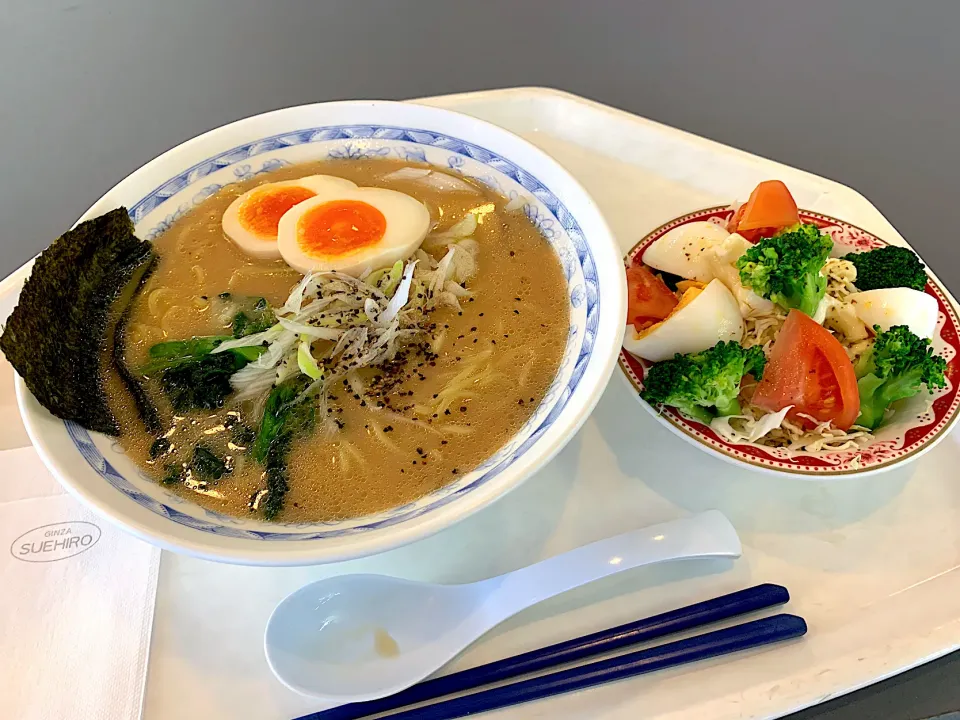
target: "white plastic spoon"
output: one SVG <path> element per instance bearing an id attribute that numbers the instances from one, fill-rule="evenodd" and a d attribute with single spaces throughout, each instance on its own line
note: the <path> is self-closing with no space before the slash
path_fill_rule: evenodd
<path id="1" fill-rule="evenodd" d="M 393 694 L 426 678 L 490 629 L 529 606 L 587 583 L 631 568 L 679 559 L 740 557 L 741 545 L 735 530 L 722 513 L 711 510 L 690 518 L 668 522 L 605 539 L 494 578 L 465 585 L 439 585 L 377 575 L 341 575 L 314 582 L 292 593 L 277 606 L 268 622 L 265 635 L 265 650 L 268 663 L 280 681 L 295 691 L 337 704 L 369 700 Z"/>

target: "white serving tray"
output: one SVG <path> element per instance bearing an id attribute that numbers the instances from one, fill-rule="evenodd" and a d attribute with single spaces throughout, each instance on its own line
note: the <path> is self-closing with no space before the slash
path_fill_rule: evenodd
<path id="1" fill-rule="evenodd" d="M 956 482 L 960 453 L 956 432 L 914 465 L 872 479 L 817 482 L 773 478 L 730 465 L 684 443 L 644 412 L 617 370 L 603 398 L 584 428 L 546 469 L 496 504 L 437 536 L 380 556 L 335 566 L 271 569 L 222 565 L 163 553 L 144 709 L 144 720 L 252 718 L 282 720 L 319 708 L 286 689 L 272 677 L 262 654 L 262 633 L 271 609 L 284 595 L 310 580 L 345 572 L 380 572 L 444 582 L 472 582 L 610 535 L 709 508 L 719 508 L 733 520 L 745 545 L 744 557 L 735 563 L 698 562 L 637 571 L 569 594 L 520 615 L 470 649 L 450 667 L 458 670 L 762 582 L 786 584 L 794 598 L 787 609 L 808 619 L 809 636 L 791 644 L 626 681 L 493 713 L 489 717 L 611 720 L 773 718 L 869 684 L 960 647 L 960 483 Z M 868 200 L 842 185 L 565 93 L 541 89 L 513 89 L 431 98 L 420 102 L 466 112 L 511 129 L 558 158 L 593 194 L 626 251 L 649 230 L 680 214 L 744 197 L 758 180 L 774 177 L 787 181 L 802 207 L 843 218 L 895 243 L 903 240 Z M 14 418 L 11 372 L 0 367 L 0 408 Z M 19 272 L 0 284 L 0 312 L 10 303 L 24 276 Z M 2 448 L 26 444 L 24 432 L 11 421 L 0 438 Z"/>

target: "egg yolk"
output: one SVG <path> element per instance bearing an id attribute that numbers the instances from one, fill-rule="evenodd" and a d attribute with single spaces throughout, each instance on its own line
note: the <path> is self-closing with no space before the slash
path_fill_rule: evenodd
<path id="1" fill-rule="evenodd" d="M 238 213 L 240 224 L 252 233 L 265 240 L 275 240 L 277 235 L 279 222 L 282 216 L 294 206 L 316 195 L 316 193 L 304 187 L 292 186 L 286 186 L 277 188 L 266 188 L 262 191 L 251 194 L 239 209 Z"/>
<path id="2" fill-rule="evenodd" d="M 690 304 L 706 288 L 705 284 L 697 281 L 682 281 L 677 283 L 678 290 L 683 292 L 679 302 L 669 313 L 666 318 L 643 329 L 635 334 L 638 339 L 643 338 L 662 325 L 679 311 Z"/>
<path id="3" fill-rule="evenodd" d="M 311 209 L 302 216 L 298 224 L 298 243 L 303 252 L 312 256 L 333 256 L 346 254 L 376 244 L 382 239 L 386 229 L 386 220 L 382 212 L 375 207 L 365 202 L 353 200 L 340 200 L 328 202 Z"/>

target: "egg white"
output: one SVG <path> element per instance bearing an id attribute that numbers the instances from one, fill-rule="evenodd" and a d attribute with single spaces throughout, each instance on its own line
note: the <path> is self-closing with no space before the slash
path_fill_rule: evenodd
<path id="1" fill-rule="evenodd" d="M 626 350 L 642 358 L 655 362 L 673 358 L 676 353 L 684 354 L 706 350 L 721 341 L 741 341 L 744 331 L 744 325 L 737 300 L 726 286 L 719 280 L 715 279 L 708 284 L 694 299 L 657 325 L 643 333 L 637 333 L 633 325 L 627 325 L 623 345 Z"/>
<path id="2" fill-rule="evenodd" d="M 658 270 L 680 276 L 686 279 L 708 282 L 714 278 L 708 255 L 705 251 L 723 242 L 731 234 L 717 224 L 706 221 L 699 221 L 684 224 L 672 229 L 659 238 L 645 250 L 642 256 L 643 263 Z"/>
<path id="3" fill-rule="evenodd" d="M 285 262 L 302 273 L 334 270 L 358 277 L 365 271 L 390 266 L 411 256 L 423 241 L 430 227 L 430 212 L 421 202 L 406 194 L 388 189 L 368 187 L 355 187 L 343 190 L 333 188 L 319 192 L 315 196 L 291 208 L 281 219 L 278 231 L 278 248 Z M 347 253 L 328 255 L 307 252 L 299 243 L 299 222 L 314 208 L 334 201 L 359 201 L 371 205 L 384 215 L 386 227 L 383 237 L 375 244 Z"/>
<path id="4" fill-rule="evenodd" d="M 764 314 L 772 312 L 775 306 L 773 302 L 760 296 L 742 284 L 738 270 L 735 265 L 740 256 L 751 247 L 751 243 L 737 233 L 732 233 L 719 243 L 703 251 L 707 260 L 713 277 L 722 281 L 738 301 L 741 313 L 745 317 Z"/>
<path id="5" fill-rule="evenodd" d="M 247 227 L 240 221 L 240 211 L 251 196 L 272 188 L 291 187 L 301 187 L 316 193 L 332 190 L 348 190 L 358 187 L 353 182 L 336 176 L 320 175 L 313 175 L 291 180 L 259 185 L 236 198 L 225 211 L 222 218 L 222 229 L 226 236 L 231 240 L 247 255 L 261 259 L 277 259 L 281 257 L 276 235 L 262 236 Z"/>
<path id="6" fill-rule="evenodd" d="M 906 325 L 917 337 L 932 339 L 936 328 L 939 314 L 937 301 L 934 297 L 918 290 L 902 287 L 877 289 L 852 294 L 847 298 L 858 316 L 870 329 L 879 324 L 881 330 L 885 331 L 896 325 Z"/>

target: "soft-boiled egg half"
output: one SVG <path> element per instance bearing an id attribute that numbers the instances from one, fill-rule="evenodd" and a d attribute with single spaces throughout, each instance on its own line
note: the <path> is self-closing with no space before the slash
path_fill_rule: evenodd
<path id="1" fill-rule="evenodd" d="M 917 337 L 932 339 L 939 318 L 938 303 L 934 297 L 923 292 L 910 288 L 899 287 L 870 290 L 852 294 L 847 299 L 854 309 L 857 315 L 868 327 L 872 328 L 877 324 L 883 332 L 896 325 L 906 325 Z"/>
<path id="2" fill-rule="evenodd" d="M 277 259 L 281 257 L 277 242 L 278 225 L 282 216 L 297 204 L 314 197 L 320 192 L 349 190 L 357 187 L 355 183 L 339 177 L 323 175 L 313 175 L 294 180 L 269 183 L 258 186 L 241 195 L 233 201 L 224 213 L 222 220 L 223 231 L 240 249 L 250 256 L 262 259 Z"/>
<path id="3" fill-rule="evenodd" d="M 329 187 L 317 192 L 313 197 L 293 206 L 280 219 L 278 230 L 278 248 L 285 262 L 302 273 L 335 270 L 358 277 L 366 270 L 392 266 L 396 261 L 408 258 L 420 246 L 430 227 L 430 213 L 423 204 L 409 195 L 388 189 L 368 187 L 339 188 Z"/>
<path id="4" fill-rule="evenodd" d="M 698 221 L 684 224 L 670 230 L 651 244 L 642 254 L 642 262 L 650 267 L 688 279 L 707 283 L 714 278 L 707 250 L 723 242 L 730 234 L 727 230 L 716 224 L 706 221 Z"/>
<path id="5" fill-rule="evenodd" d="M 744 331 L 744 325 L 737 300 L 726 286 L 719 280 L 714 280 L 705 286 L 700 283 L 686 289 L 678 304 L 664 320 L 637 332 L 633 325 L 627 325 L 623 345 L 628 352 L 650 361 L 657 362 L 673 358 L 676 353 L 684 354 L 706 350 L 721 341 L 741 341 Z"/>

